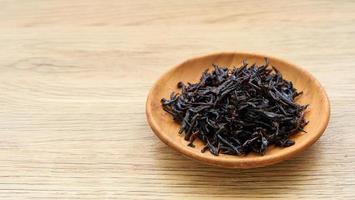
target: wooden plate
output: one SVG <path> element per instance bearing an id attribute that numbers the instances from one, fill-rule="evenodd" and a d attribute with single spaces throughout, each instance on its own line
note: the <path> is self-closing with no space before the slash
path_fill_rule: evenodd
<path id="1" fill-rule="evenodd" d="M 204 56 L 191 59 L 175 67 L 160 77 L 151 90 L 146 103 L 146 114 L 150 125 L 155 134 L 166 144 L 186 156 L 208 164 L 230 168 L 249 168 L 260 167 L 276 163 L 290 158 L 303 151 L 315 142 L 322 134 L 327 126 L 330 115 L 330 105 L 326 93 L 318 81 L 309 73 L 303 69 L 295 65 L 273 57 L 261 55 L 245 53 L 218 53 L 210 55 Z M 211 67 L 212 63 L 225 66 L 239 66 L 243 59 L 247 59 L 248 63 L 255 62 L 259 64 L 264 63 L 264 57 L 268 57 L 271 65 L 275 66 L 282 74 L 285 79 L 293 82 L 296 89 L 305 93 L 296 100 L 301 104 L 310 104 L 308 111 L 305 115 L 306 120 L 311 121 L 305 128 L 306 133 L 299 132 L 291 137 L 295 142 L 295 145 L 285 148 L 270 146 L 264 156 L 251 153 L 246 156 L 237 156 L 221 154 L 219 156 L 215 156 L 208 152 L 200 153 L 203 146 L 201 141 L 195 140 L 195 148 L 187 146 L 188 142 L 184 140 L 183 135 L 178 135 L 179 124 L 173 121 L 172 117 L 162 109 L 160 100 L 164 97 L 167 99 L 172 91 L 178 92 L 176 85 L 179 81 L 188 82 L 194 82 L 198 81 L 203 71 Z"/>

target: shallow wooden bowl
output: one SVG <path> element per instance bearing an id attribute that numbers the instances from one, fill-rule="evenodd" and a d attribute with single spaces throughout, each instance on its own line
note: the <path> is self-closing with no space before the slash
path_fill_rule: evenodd
<path id="1" fill-rule="evenodd" d="M 330 114 L 330 105 L 326 93 L 318 81 L 309 73 L 303 69 L 295 65 L 282 60 L 268 56 L 245 53 L 218 53 L 191 59 L 175 67 L 160 77 L 151 90 L 148 97 L 146 105 L 146 114 L 150 125 L 155 134 L 166 144 L 186 156 L 208 164 L 230 168 L 249 168 L 260 167 L 273 164 L 290 158 L 303 151 L 313 144 L 322 134 L 327 126 Z M 290 137 L 295 141 L 295 145 L 285 148 L 270 146 L 264 156 L 251 153 L 246 156 L 237 156 L 221 154 L 218 156 L 213 156 L 210 152 L 200 153 L 203 145 L 197 138 L 195 141 L 195 148 L 187 146 L 188 142 L 184 140 L 183 135 L 178 135 L 179 124 L 173 121 L 172 117 L 162 109 L 160 101 L 163 97 L 167 99 L 172 91 L 178 92 L 177 85 L 178 81 L 189 82 L 194 82 L 198 81 L 203 71 L 208 68 L 212 68 L 211 64 L 216 64 L 226 66 L 235 66 L 240 65 L 243 59 L 247 59 L 248 63 L 256 63 L 260 64 L 264 63 L 264 57 L 268 57 L 270 61 L 270 65 L 275 66 L 282 74 L 285 79 L 293 82 L 296 89 L 305 93 L 296 100 L 301 104 L 311 104 L 305 115 L 306 120 L 311 121 L 305 128 L 306 133 L 301 132 Z"/>

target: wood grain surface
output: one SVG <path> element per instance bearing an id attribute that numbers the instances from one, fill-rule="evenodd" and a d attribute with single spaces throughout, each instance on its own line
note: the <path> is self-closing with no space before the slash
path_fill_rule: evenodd
<path id="1" fill-rule="evenodd" d="M 15 0 L 1 0 L 0 8 L 0 200 L 31 199 L 214 199 L 235 199 L 240 198 L 269 199 L 354 199 L 355 177 L 355 67 L 355 2 L 343 0 L 283 1 L 164 1 L 123 1 Z M 182 156 L 169 148 L 154 135 L 146 122 L 145 103 L 148 92 L 154 81 L 168 69 L 188 58 L 218 51 L 242 51 L 269 54 L 288 60 L 307 69 L 323 84 L 330 98 L 332 114 L 328 129 L 316 144 L 295 159 L 265 168 L 245 170 L 229 170 L 203 165 Z"/>

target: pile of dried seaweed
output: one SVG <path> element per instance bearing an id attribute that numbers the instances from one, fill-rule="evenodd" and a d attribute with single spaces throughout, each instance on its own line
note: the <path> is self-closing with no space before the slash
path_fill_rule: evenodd
<path id="1" fill-rule="evenodd" d="M 290 140 L 289 136 L 303 130 L 304 127 L 307 123 L 304 118 L 304 112 L 307 107 L 298 104 L 293 100 L 303 92 L 298 93 L 291 82 L 284 80 L 281 74 L 273 67 L 269 69 L 267 58 L 265 64 L 259 66 L 255 64 L 250 66 L 244 61 L 240 67 L 231 69 L 214 65 L 214 70 L 211 72 L 205 71 L 202 75 L 199 82 L 192 84 L 179 82 L 177 87 L 182 89 L 180 94 L 171 93 L 170 99 L 162 99 L 161 102 L 164 110 L 172 115 L 175 121 L 181 124 L 181 128 L 179 132 L 185 134 L 185 139 L 190 141 L 189 146 L 194 147 L 193 143 L 196 138 L 202 140 L 205 145 L 201 152 L 208 150 L 216 156 L 220 153 L 238 155 L 243 155 L 253 152 L 264 155 L 269 145 L 275 145 L 281 147 L 287 147 L 293 145 L 294 141 Z"/>

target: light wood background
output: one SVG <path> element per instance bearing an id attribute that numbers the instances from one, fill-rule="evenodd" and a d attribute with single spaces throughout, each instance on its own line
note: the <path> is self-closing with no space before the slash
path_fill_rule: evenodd
<path id="1" fill-rule="evenodd" d="M 141 1 L 27 0 L 1 0 L 0 8 L 0 199 L 209 199 L 233 199 L 250 197 L 256 199 L 355 199 L 355 172 L 355 2 L 343 0 L 285 1 L 164 1 Z M 145 116 L 145 102 L 148 91 L 156 79 L 171 67 L 191 57 L 219 51 L 243 51 L 269 54 L 288 60 L 306 68 L 318 78 L 326 89 L 331 101 L 332 116 L 328 129 L 318 142 L 307 151 L 293 160 L 265 168 L 245 170 L 227 170 L 208 166 L 189 160 L 170 149 L 157 139 L 147 124 Z"/>

